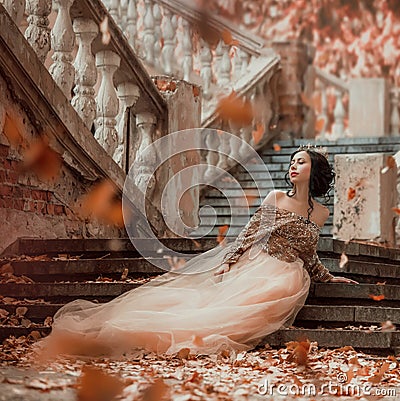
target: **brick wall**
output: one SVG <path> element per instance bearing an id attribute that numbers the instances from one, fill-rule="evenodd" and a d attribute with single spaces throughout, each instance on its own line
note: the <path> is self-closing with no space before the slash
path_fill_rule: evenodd
<path id="1" fill-rule="evenodd" d="M 23 171 L 23 155 L 21 147 L 10 145 L 4 131 L 5 116 L 11 114 L 18 125 L 18 129 L 24 140 L 29 141 L 38 136 L 39 130 L 32 122 L 35 118 L 25 111 L 22 105 L 15 101 L 0 74 L 0 91 L 2 95 L 0 102 L 0 253 L 10 244 L 20 237 L 43 238 L 116 238 L 127 235 L 116 227 L 81 218 L 76 214 L 76 202 L 88 191 L 94 183 L 85 179 L 82 175 L 63 160 L 57 178 L 53 182 L 40 179 L 33 171 Z"/>

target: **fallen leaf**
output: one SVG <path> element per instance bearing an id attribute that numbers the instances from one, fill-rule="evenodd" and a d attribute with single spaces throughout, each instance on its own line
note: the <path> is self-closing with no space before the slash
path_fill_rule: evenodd
<path id="1" fill-rule="evenodd" d="M 379 295 L 375 295 L 369 294 L 369 297 L 375 301 L 380 301 L 386 298 L 385 297 L 383 294 Z"/>
<path id="2" fill-rule="evenodd" d="M 275 143 L 274 142 L 273 147 L 274 151 L 278 152 L 281 151 L 281 146 L 279 144 Z"/>
<path id="3" fill-rule="evenodd" d="M 396 330 L 396 328 L 394 324 L 389 320 L 386 321 L 381 323 L 381 330 L 384 331 L 392 331 Z"/>

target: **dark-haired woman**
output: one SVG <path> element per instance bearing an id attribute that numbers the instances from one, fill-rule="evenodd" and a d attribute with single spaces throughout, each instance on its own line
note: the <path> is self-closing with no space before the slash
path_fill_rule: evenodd
<path id="1" fill-rule="evenodd" d="M 297 313 L 303 306 L 309 290 L 310 281 L 356 283 L 352 280 L 331 275 L 318 258 L 316 250 L 320 230 L 329 215 L 328 209 L 313 199 L 328 193 L 334 178 L 334 173 L 325 156 L 318 149 L 301 147 L 291 155 L 288 176 L 292 187 L 288 192 L 272 191 L 265 199 L 233 244 L 226 247 L 219 246 L 190 260 L 182 268 L 164 274 L 137 288 L 125 293 L 106 304 L 97 304 L 82 300 L 73 301 L 59 310 L 55 316 L 52 333 L 40 344 L 43 351 L 75 354 L 105 355 L 109 356 L 127 354 L 137 349 L 142 349 L 159 353 L 172 354 L 189 347 L 191 353 L 208 354 L 215 353 L 225 349 L 238 351 L 247 350 L 258 344 L 262 338 L 284 326 L 291 325 Z"/>

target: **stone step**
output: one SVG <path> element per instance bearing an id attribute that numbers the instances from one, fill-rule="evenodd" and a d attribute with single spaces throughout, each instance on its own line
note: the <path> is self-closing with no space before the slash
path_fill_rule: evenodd
<path id="1" fill-rule="evenodd" d="M 0 284 L 0 294 L 5 297 L 11 297 L 21 299 L 25 298 L 30 299 L 42 298 L 46 300 L 78 298 L 88 298 L 92 299 L 98 297 L 104 298 L 115 297 L 126 291 L 141 285 L 137 283 L 111 282 L 77 282 L 57 283 L 42 283 L 20 284 L 10 283 L 4 284 Z M 327 303 L 332 299 L 338 299 L 344 304 L 350 299 L 368 303 L 377 302 L 371 300 L 370 295 L 384 295 L 385 301 L 400 301 L 400 285 L 378 285 L 361 283 L 357 285 L 353 284 L 335 283 L 311 283 L 309 294 L 309 298 L 324 299 Z"/>
<path id="2" fill-rule="evenodd" d="M 306 338 L 313 342 L 317 342 L 318 347 L 331 348 L 345 347 L 350 345 L 357 350 L 374 351 L 384 351 L 397 354 L 400 350 L 400 331 L 386 331 L 352 330 L 336 328 L 337 329 L 315 329 L 293 328 L 283 328 L 265 337 L 258 346 L 268 345 L 275 347 L 284 347 L 287 342 L 294 341 L 298 341 Z M 27 328 L 20 326 L 0 326 L 0 341 L 11 336 L 19 337 L 28 335 L 33 331 L 37 331 L 44 336 L 50 333 L 51 327 L 41 326 L 33 328 Z"/>
<path id="3" fill-rule="evenodd" d="M 365 306 L 350 306 L 310 305 L 306 304 L 299 312 L 294 323 L 295 326 L 300 326 L 299 322 L 316 322 L 322 324 L 326 322 L 344 322 L 350 324 L 377 323 L 378 324 L 389 320 L 395 325 L 400 324 L 400 308 Z M 27 311 L 25 317 L 34 322 L 43 322 L 49 316 L 54 316 L 58 309 L 64 305 L 63 303 L 53 304 L 36 304 L 20 303 L 16 305 L 12 304 L 0 304 L 0 309 L 5 309 L 11 314 L 15 314 L 16 308 L 21 307 L 26 307 Z"/>
<path id="4" fill-rule="evenodd" d="M 275 347 L 281 347 L 290 341 L 297 341 L 306 338 L 313 342 L 316 341 L 319 347 L 332 348 L 342 347 L 351 345 L 353 348 L 363 350 L 389 350 L 396 353 L 400 352 L 400 331 L 379 331 L 334 329 L 314 329 L 289 328 L 282 329 L 265 337 L 260 345 L 265 344 Z"/>
<path id="5" fill-rule="evenodd" d="M 120 277 L 126 268 L 130 277 L 135 276 L 157 275 L 165 272 L 169 270 L 170 266 L 167 259 L 163 258 L 141 258 L 90 259 L 67 260 L 39 261 L 14 261 L 10 262 L 14 270 L 14 275 L 24 275 L 30 277 L 36 282 L 47 282 L 69 280 L 85 280 L 88 278 L 95 278 L 100 276 L 113 277 Z M 151 262 L 157 263 L 157 267 Z M 163 268 L 158 267 L 161 263 Z"/>

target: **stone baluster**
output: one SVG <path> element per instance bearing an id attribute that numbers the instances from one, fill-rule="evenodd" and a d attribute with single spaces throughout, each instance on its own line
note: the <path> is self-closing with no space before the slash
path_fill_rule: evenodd
<path id="1" fill-rule="evenodd" d="M 172 19 L 172 13 L 168 10 L 164 10 L 164 14 L 162 28 L 162 32 L 164 40 L 164 45 L 162 49 L 162 58 L 164 73 L 168 75 L 172 75 L 175 47 L 176 31 L 176 27 Z"/>
<path id="2" fill-rule="evenodd" d="M 113 82 L 113 76 L 115 72 L 120 65 L 120 57 L 115 53 L 109 50 L 104 50 L 96 53 L 96 64 L 101 74 L 101 82 L 96 99 L 97 113 L 95 137 L 108 153 L 112 157 L 117 146 L 118 140 L 116 128 L 116 117 L 119 111 L 119 102 Z"/>
<path id="3" fill-rule="evenodd" d="M 155 34 L 154 28 L 153 5 L 153 0 L 145 0 L 145 5 L 146 9 L 144 18 L 143 22 L 144 26 L 143 37 L 143 48 L 146 62 L 150 65 L 154 65 L 154 56 Z"/>
<path id="4" fill-rule="evenodd" d="M 223 54 L 223 46 L 222 48 L 223 42 L 224 41 L 220 40 L 217 45 L 215 49 L 214 55 L 212 63 L 213 71 L 214 76 L 216 81 L 219 82 L 220 76 L 221 65 Z"/>
<path id="5" fill-rule="evenodd" d="M 328 110 L 327 93 L 327 89 L 326 84 L 318 80 L 316 84 L 318 90 L 320 90 L 321 96 L 321 112 L 318 116 L 318 117 L 317 121 L 322 120 L 324 121 L 324 125 L 321 131 L 320 135 L 321 139 L 325 137 L 326 135 L 326 131 L 328 119 Z"/>
<path id="6" fill-rule="evenodd" d="M 52 0 L 57 9 L 57 16 L 54 27 L 51 32 L 51 43 L 54 53 L 52 57 L 53 63 L 48 70 L 59 87 L 60 87 L 67 99 L 71 99 L 71 92 L 74 82 L 74 68 L 72 64 L 72 53 L 74 45 L 74 41 L 75 37 L 70 15 L 70 8 L 74 0 Z"/>
<path id="7" fill-rule="evenodd" d="M 241 55 L 242 51 L 240 48 L 236 48 L 236 51 L 234 57 L 234 77 L 235 81 L 239 80 L 240 79 L 242 75 L 242 60 Z"/>
<path id="8" fill-rule="evenodd" d="M 51 12 L 52 4 L 52 0 L 26 0 L 26 9 L 28 25 L 27 29 L 25 31 L 24 35 L 28 42 L 34 50 L 42 63 L 44 63 L 50 48 L 50 32 L 48 16 Z"/>
<path id="9" fill-rule="evenodd" d="M 211 51 L 207 42 L 201 39 L 201 50 L 200 54 L 201 66 L 200 77 L 201 75 L 202 83 L 203 97 L 206 99 L 210 99 L 211 95 L 210 89 L 211 85 L 212 75 L 212 69 L 211 65 L 212 59 L 212 55 Z"/>
<path id="10" fill-rule="evenodd" d="M 114 161 L 125 171 L 127 166 L 127 149 L 129 149 L 129 129 L 128 127 L 130 108 L 136 104 L 140 96 L 140 91 L 138 86 L 130 82 L 122 82 L 117 87 L 117 93 L 119 100 L 119 113 L 116 119 L 117 123 L 118 143 L 113 156 Z"/>
<path id="11" fill-rule="evenodd" d="M 190 77 L 193 70 L 193 53 L 192 38 L 190 25 L 187 20 L 183 20 L 182 23 L 183 31 L 184 29 L 182 45 L 183 49 L 183 79 L 190 82 Z"/>
<path id="12" fill-rule="evenodd" d="M 220 141 L 218 146 L 217 149 L 220 150 L 218 164 L 217 162 L 217 167 L 218 167 L 225 170 L 227 168 L 228 164 L 228 155 L 229 157 L 231 151 L 230 144 L 230 137 L 226 134 L 219 134 L 218 137 Z"/>
<path id="13" fill-rule="evenodd" d="M 7 11 L 17 26 L 19 26 L 22 20 L 25 8 L 25 0 L 0 0 L 0 4 L 3 4 L 4 7 Z"/>
<path id="14" fill-rule="evenodd" d="M 229 53 L 230 45 L 228 45 L 224 43 L 222 43 L 222 55 L 219 80 L 218 79 L 219 86 L 226 88 L 228 87 L 231 81 L 231 70 L 232 68 L 231 61 Z"/>
<path id="15" fill-rule="evenodd" d="M 78 43 L 78 51 L 74 62 L 75 74 L 75 81 L 74 96 L 71 103 L 84 122 L 88 129 L 90 130 L 96 116 L 96 111 L 95 92 L 94 87 L 97 81 L 97 71 L 94 57 L 91 50 L 91 44 L 96 37 L 99 29 L 97 24 L 93 20 L 84 18 L 76 18 L 73 22 L 73 27 Z"/>
<path id="16" fill-rule="evenodd" d="M 120 5 L 120 0 L 111 0 L 109 3 L 109 12 L 111 16 L 117 24 L 118 25 L 120 21 L 120 15 L 119 11 Z"/>
<path id="17" fill-rule="evenodd" d="M 155 65 L 157 68 L 160 64 L 161 56 L 161 43 L 162 31 L 161 33 L 162 16 L 161 9 L 158 3 L 154 3 L 153 11 L 154 21 L 154 31 L 155 35 L 154 52 L 154 59 Z"/>
<path id="18" fill-rule="evenodd" d="M 206 155 L 207 167 L 204 173 L 204 178 L 209 184 L 215 179 L 216 175 L 216 171 L 215 166 L 217 166 L 219 159 L 219 155 L 217 152 L 210 150 L 212 149 L 214 150 L 218 149 L 219 141 L 219 136 L 216 130 L 208 130 L 205 140 L 206 149 L 210 149 Z"/>
<path id="19" fill-rule="evenodd" d="M 245 50 L 241 50 L 240 54 L 241 62 L 241 74 L 242 76 L 247 74 L 247 70 L 250 62 L 250 54 L 248 54 Z"/>
<path id="20" fill-rule="evenodd" d="M 336 102 L 335 107 L 333 113 L 334 117 L 334 121 L 332 129 L 332 132 L 333 138 L 339 138 L 343 137 L 344 133 L 344 120 L 346 112 L 343 103 L 343 94 L 341 90 L 337 89 L 335 89 Z"/>
<path id="21" fill-rule="evenodd" d="M 153 151 L 144 151 L 153 141 L 153 137 L 155 134 L 155 130 L 157 121 L 155 115 L 148 112 L 144 112 L 136 115 L 136 125 L 139 135 L 139 147 L 136 153 L 135 165 L 137 167 L 134 172 L 134 182 L 138 188 L 150 198 L 155 188 L 156 181 L 153 173 L 154 167 L 157 162 L 157 154 Z"/>
<path id="22" fill-rule="evenodd" d="M 127 38 L 129 43 L 134 50 L 135 51 L 139 50 L 138 49 L 137 44 L 137 9 L 136 0 L 129 0 L 129 2 L 127 12 L 127 21 L 126 28 L 124 33 Z"/>
<path id="23" fill-rule="evenodd" d="M 129 0 L 121 0 L 120 5 L 120 27 L 123 32 L 126 28 L 127 22 L 128 2 Z"/>
<path id="24" fill-rule="evenodd" d="M 390 127 L 391 136 L 399 136 L 400 121 L 399 108 L 399 100 L 400 88 L 395 88 L 391 90 L 391 99 L 390 97 L 391 105 Z"/>

